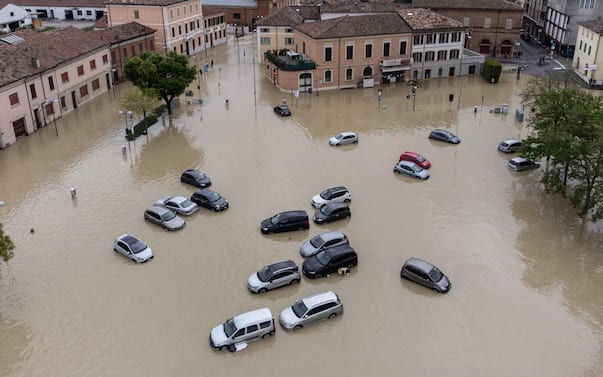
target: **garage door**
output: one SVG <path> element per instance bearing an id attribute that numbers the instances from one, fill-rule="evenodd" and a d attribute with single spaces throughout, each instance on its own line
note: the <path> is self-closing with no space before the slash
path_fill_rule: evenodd
<path id="1" fill-rule="evenodd" d="M 25 119 L 24 117 L 12 122 L 15 135 L 15 137 L 26 135 L 25 123 Z"/>

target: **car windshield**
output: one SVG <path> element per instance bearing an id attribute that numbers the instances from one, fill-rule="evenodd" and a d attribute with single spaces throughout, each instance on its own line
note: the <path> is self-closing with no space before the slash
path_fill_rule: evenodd
<path id="1" fill-rule="evenodd" d="M 321 263 L 322 265 L 326 265 L 330 262 L 331 258 L 329 253 L 328 250 L 323 250 L 323 251 L 317 254 L 316 253 L 316 258 L 320 264 Z"/>
<path id="2" fill-rule="evenodd" d="M 187 208 L 191 206 L 193 206 L 193 202 L 188 199 L 186 199 L 181 202 L 180 203 L 180 207 L 183 208 Z"/>
<path id="3" fill-rule="evenodd" d="M 265 266 L 257 272 L 257 275 L 260 281 L 265 282 L 267 282 L 270 278 L 272 275 L 270 268 L 267 266 Z"/>
<path id="4" fill-rule="evenodd" d="M 216 192 L 211 192 L 206 195 L 209 201 L 213 202 L 218 200 L 222 197 Z"/>
<path id="5" fill-rule="evenodd" d="M 140 240 L 137 240 L 134 242 L 129 243 L 129 245 L 133 253 L 137 254 L 141 252 L 147 248 L 147 244 Z"/>
<path id="6" fill-rule="evenodd" d="M 325 190 L 323 191 L 319 194 L 322 199 L 328 200 L 330 195 L 330 191 L 329 190 Z"/>
<path id="7" fill-rule="evenodd" d="M 342 134 L 340 134 L 335 137 L 340 140 L 343 139 L 344 135 Z"/>
<path id="8" fill-rule="evenodd" d="M 412 168 L 415 172 L 419 173 L 417 172 L 420 172 L 424 170 L 419 166 L 415 164 L 415 165 L 412 166 Z"/>
<path id="9" fill-rule="evenodd" d="M 331 214 L 333 210 L 331 206 L 326 205 L 322 207 L 321 206 L 320 212 L 325 215 L 329 215 Z"/>
<path id="10" fill-rule="evenodd" d="M 435 268 L 434 266 L 428 274 L 432 281 L 437 282 L 441 280 L 443 276 L 442 272 L 436 267 Z"/>
<path id="11" fill-rule="evenodd" d="M 205 178 L 205 174 L 201 172 L 197 171 L 193 171 L 195 172 L 191 172 L 191 175 L 197 180 L 199 180 Z"/>
<path id="12" fill-rule="evenodd" d="M 275 225 L 279 223 L 280 221 L 281 216 L 282 215 L 278 214 L 274 216 L 273 216 L 270 220 L 273 225 Z"/>
<path id="13" fill-rule="evenodd" d="M 423 156 L 419 155 L 416 158 L 416 160 L 419 162 L 424 162 L 425 160 L 425 158 Z"/>
<path id="14" fill-rule="evenodd" d="M 321 247 L 324 243 L 325 242 L 322 238 L 321 235 L 317 235 L 309 241 L 312 246 L 316 248 L 317 248 Z"/>
<path id="15" fill-rule="evenodd" d="M 227 320 L 223 325 L 224 332 L 227 338 L 231 337 L 236 331 L 237 329 L 234 323 L 234 322 L 233 318 L 231 318 Z"/>
<path id="16" fill-rule="evenodd" d="M 175 218 L 176 217 L 175 213 L 171 211 L 168 211 L 161 215 L 162 220 L 165 221 L 169 221 Z"/>
<path id="17" fill-rule="evenodd" d="M 294 304 L 292 306 L 292 310 L 294 313 L 298 318 L 302 318 L 305 313 L 306 313 L 308 309 L 306 305 L 305 305 L 301 299 Z"/>

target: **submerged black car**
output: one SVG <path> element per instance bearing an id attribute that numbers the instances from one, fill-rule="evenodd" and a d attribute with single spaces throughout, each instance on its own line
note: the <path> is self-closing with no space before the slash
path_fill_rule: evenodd
<path id="1" fill-rule="evenodd" d="M 228 201 L 218 193 L 212 190 L 208 189 L 198 189 L 193 193 L 191 197 L 191 201 L 202 207 L 210 209 L 216 211 L 216 212 L 226 210 L 229 206 Z"/>
<path id="2" fill-rule="evenodd" d="M 281 116 L 291 116 L 292 113 L 291 112 L 289 107 L 285 104 L 282 104 L 274 107 L 274 112 Z"/>
<path id="3" fill-rule="evenodd" d="M 192 169 L 188 169 L 182 173 L 181 178 L 181 182 L 189 184 L 199 188 L 207 187 L 211 185 L 211 181 L 209 177 L 202 172 L 198 170 Z"/>
<path id="4" fill-rule="evenodd" d="M 346 244 L 326 249 L 321 251 L 303 262 L 302 269 L 303 273 L 309 278 L 313 279 L 337 272 L 339 268 L 345 267 L 349 269 L 358 265 L 358 256 L 353 248 Z"/>
<path id="5" fill-rule="evenodd" d="M 341 203 L 338 202 L 334 203 L 329 203 L 324 205 L 319 209 L 315 213 L 313 219 L 314 223 L 321 224 L 331 222 L 344 219 L 351 216 L 351 211 L 346 203 Z"/>

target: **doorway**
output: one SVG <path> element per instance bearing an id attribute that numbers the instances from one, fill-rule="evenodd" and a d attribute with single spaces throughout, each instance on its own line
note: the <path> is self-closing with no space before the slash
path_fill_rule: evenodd
<path id="1" fill-rule="evenodd" d="M 75 110 L 78 106 L 76 98 L 76 94 L 75 91 L 72 91 L 71 94 L 73 106 L 73 107 Z"/>

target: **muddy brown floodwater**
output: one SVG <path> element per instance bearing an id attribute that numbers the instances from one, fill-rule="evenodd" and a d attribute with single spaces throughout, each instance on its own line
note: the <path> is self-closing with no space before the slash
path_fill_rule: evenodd
<path id="1" fill-rule="evenodd" d="M 261 64 L 256 71 L 257 106 L 255 105 L 251 38 L 218 47 L 209 53 L 215 67 L 201 77 L 203 105 L 187 104 L 184 97 L 171 122 L 156 125 L 123 156 L 124 123 L 109 92 L 58 121 L 59 138 L 49 126 L 0 152 L 0 199 L 8 203 L 0 209 L 0 220 L 17 245 L 15 259 L 0 269 L 0 377 L 55 377 L 112 376 L 143 377 L 235 376 L 411 376 L 601 376 L 603 372 L 602 340 L 603 318 L 603 239 L 598 224 L 582 225 L 565 201 L 544 194 L 538 182 L 539 171 L 512 173 L 504 166 L 509 157 L 496 151 L 499 140 L 527 135 L 528 129 L 513 117 L 526 76 L 519 81 L 510 73 L 497 85 L 488 85 L 479 77 L 432 80 L 418 87 L 414 112 L 407 84 L 383 85 L 383 100 L 378 104 L 375 88 L 294 95 L 278 91 L 263 78 Z M 334 290 L 344 303 L 345 315 L 290 334 L 279 327 L 275 336 L 236 353 L 212 351 L 207 341 L 210 329 L 232 315 L 267 306 L 275 317 L 298 298 L 325 290 Z M 290 258 L 301 264 L 299 245 L 314 234 L 333 229 L 345 231 L 359 255 L 359 266 L 345 277 L 331 276 L 255 296 L 246 290 L 246 277 L 265 264 Z M 219 215 L 203 209 L 189 219 L 184 231 L 169 233 L 143 221 L 143 210 L 163 195 L 190 195 L 194 189 L 179 182 L 180 172 L 191 167 L 203 169 L 232 206 Z M 310 200 L 313 194 L 333 185 L 346 185 L 352 193 L 352 219 L 321 226 L 312 223 L 308 231 L 266 236 L 259 233 L 260 220 L 282 210 L 303 209 L 312 214 Z M 436 263 L 452 280 L 452 292 L 442 295 L 399 279 L 400 264 L 411 255 Z M 148 241 L 156 256 L 152 262 L 138 266 L 111 251 L 114 238 L 127 231 Z M 431 178 L 421 182 L 393 174 L 392 167 L 404 150 L 420 152 L 432 161 Z M 344 130 L 358 131 L 360 142 L 356 146 L 336 148 L 327 145 L 327 137 Z M 430 129 L 444 127 L 458 134 L 463 143 L 456 146 L 427 140 Z M 271 107 L 286 98 L 294 116 L 279 119 Z M 489 111 L 508 102 L 508 116 Z M 77 200 L 70 200 L 70 187 L 77 189 Z M 128 85 L 118 87 L 118 99 Z"/>

